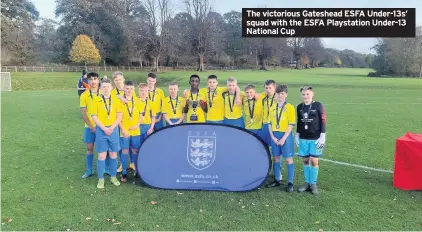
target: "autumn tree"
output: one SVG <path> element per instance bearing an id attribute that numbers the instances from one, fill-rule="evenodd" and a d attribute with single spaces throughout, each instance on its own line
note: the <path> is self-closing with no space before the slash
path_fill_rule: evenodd
<path id="1" fill-rule="evenodd" d="M 96 64 L 100 62 L 101 58 L 99 51 L 96 47 L 95 45 L 87 35 L 78 35 L 73 42 L 71 51 L 70 52 L 70 58 L 73 62 L 80 63 L 84 63 L 85 67 L 86 71 L 87 69 L 87 64 Z"/>

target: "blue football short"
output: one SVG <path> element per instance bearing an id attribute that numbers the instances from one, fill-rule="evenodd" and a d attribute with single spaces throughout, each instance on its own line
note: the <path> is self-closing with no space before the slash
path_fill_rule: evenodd
<path id="1" fill-rule="evenodd" d="M 140 141 L 141 146 L 142 144 L 147 137 L 148 137 L 147 132 L 151 126 L 150 124 L 141 124 L 140 127 L 140 137 L 139 135 Z"/>
<path id="2" fill-rule="evenodd" d="M 206 123 L 213 124 L 223 124 L 224 122 L 224 120 L 218 121 L 212 121 L 206 120 Z"/>
<path id="3" fill-rule="evenodd" d="M 316 143 L 317 140 L 311 140 L 303 139 L 299 139 L 299 150 L 298 155 L 302 157 L 306 157 L 310 156 L 315 157 L 319 157 L 322 155 L 323 149 L 324 148 L 318 149 Z"/>
<path id="4" fill-rule="evenodd" d="M 101 128 L 97 127 L 96 130 L 96 140 L 95 138 L 96 152 L 98 153 L 110 151 L 111 152 L 117 152 L 121 149 L 120 146 L 120 139 L 118 127 L 114 129 L 111 135 L 107 136 Z"/>
<path id="5" fill-rule="evenodd" d="M 264 123 L 262 126 L 261 132 L 261 136 L 266 144 L 269 146 L 271 146 L 271 138 L 268 126 L 269 125 L 268 123 Z"/>
<path id="6" fill-rule="evenodd" d="M 294 149 L 294 139 L 292 135 L 292 133 L 290 133 L 285 142 L 283 146 L 276 145 L 274 142 L 274 141 L 271 140 L 271 147 L 272 155 L 274 156 L 278 156 L 282 155 L 284 159 L 285 158 L 290 158 L 294 157 L 295 154 Z M 281 139 L 284 135 L 284 132 L 280 132 L 274 131 L 273 134 L 277 139 Z"/>
<path id="7" fill-rule="evenodd" d="M 90 144 L 88 143 L 94 143 L 96 138 L 96 134 L 95 132 L 91 132 L 90 128 L 85 126 L 84 131 L 83 139 L 84 143 Z"/>
<path id="8" fill-rule="evenodd" d="M 231 119 L 225 118 L 223 122 L 224 124 L 229 125 L 235 126 L 237 127 L 244 128 L 245 126 L 244 120 L 243 117 L 241 117 L 237 119 Z"/>
<path id="9" fill-rule="evenodd" d="M 141 140 L 139 135 L 137 136 L 131 136 L 128 138 L 120 137 L 120 145 L 121 149 L 139 149 L 141 145 Z"/>
<path id="10" fill-rule="evenodd" d="M 162 117 L 160 121 L 155 123 L 154 128 L 154 130 L 157 130 L 163 127 L 164 125 L 164 118 Z M 157 113 L 156 117 L 156 121 L 160 116 L 161 115 L 162 115 L 161 113 Z"/>

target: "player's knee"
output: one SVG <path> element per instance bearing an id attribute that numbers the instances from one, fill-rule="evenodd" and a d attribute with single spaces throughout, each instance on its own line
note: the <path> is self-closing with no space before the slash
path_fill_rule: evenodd
<path id="1" fill-rule="evenodd" d="M 274 162 L 280 162 L 280 156 L 274 156 Z"/>
<path id="2" fill-rule="evenodd" d="M 311 162 L 312 166 L 317 167 L 319 164 L 319 159 L 315 157 L 313 157 L 312 159 L 311 157 Z"/>
<path id="3" fill-rule="evenodd" d="M 290 158 L 286 158 L 287 165 L 288 164 L 292 164 L 293 162 L 293 158 L 289 157 Z"/>
<path id="4" fill-rule="evenodd" d="M 122 149 L 122 152 L 123 154 L 127 154 L 129 151 L 129 149 Z"/>
<path id="5" fill-rule="evenodd" d="M 138 149 L 132 149 L 131 151 L 133 152 L 131 153 L 137 155 L 138 151 Z"/>
<path id="6" fill-rule="evenodd" d="M 98 160 L 105 160 L 107 155 L 107 152 L 100 152 L 102 153 L 98 153 Z"/>
<path id="7" fill-rule="evenodd" d="M 117 152 L 110 152 L 110 158 L 114 159 L 117 158 Z"/>
<path id="8" fill-rule="evenodd" d="M 303 158 L 303 164 L 305 165 L 309 165 L 309 161 L 310 163 L 309 158 Z"/>

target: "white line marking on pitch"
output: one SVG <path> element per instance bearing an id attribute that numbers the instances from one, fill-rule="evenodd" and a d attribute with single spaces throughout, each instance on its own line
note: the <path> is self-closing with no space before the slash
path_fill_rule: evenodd
<path id="1" fill-rule="evenodd" d="M 393 171 L 389 170 L 374 168 L 361 165 L 354 164 L 343 162 L 331 160 L 323 158 L 320 158 L 320 160 L 326 161 L 332 163 L 340 165 L 347 166 L 355 167 L 369 170 L 381 172 L 388 173 L 393 173 Z"/>

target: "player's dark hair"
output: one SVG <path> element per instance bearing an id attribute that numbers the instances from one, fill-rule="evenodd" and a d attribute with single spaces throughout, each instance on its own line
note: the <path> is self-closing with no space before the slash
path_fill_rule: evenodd
<path id="1" fill-rule="evenodd" d="M 217 76 L 215 75 L 209 75 L 208 78 L 208 80 L 213 79 L 217 80 Z"/>
<path id="2" fill-rule="evenodd" d="M 246 90 L 244 91 L 246 91 L 250 89 L 254 89 L 255 91 L 256 87 L 254 84 L 247 84 L 244 89 Z"/>
<path id="3" fill-rule="evenodd" d="M 129 86 L 135 86 L 135 83 L 134 82 L 130 80 L 126 80 L 124 83 L 124 85 Z"/>
<path id="4" fill-rule="evenodd" d="M 300 92 L 302 92 L 304 90 L 309 90 L 313 91 L 313 90 L 312 86 L 303 86 L 301 87 L 300 88 Z"/>
<path id="5" fill-rule="evenodd" d="M 280 93 L 283 92 L 288 93 L 288 89 L 287 85 L 281 84 L 277 86 L 276 89 L 276 93 Z"/>
<path id="6" fill-rule="evenodd" d="M 154 73 L 148 73 L 147 77 L 150 77 L 154 79 L 156 78 L 156 74 Z"/>
<path id="7" fill-rule="evenodd" d="M 266 86 L 270 85 L 274 85 L 275 87 L 276 83 L 274 80 L 266 80 L 265 83 Z"/>
<path id="8" fill-rule="evenodd" d="M 192 74 L 194 75 L 191 75 L 189 79 L 189 84 L 193 78 L 198 78 L 198 79 L 200 83 L 200 77 L 196 74 Z"/>
<path id="9" fill-rule="evenodd" d="M 87 74 L 87 78 L 89 79 L 94 77 L 98 78 L 99 77 L 98 73 L 94 72 L 91 72 Z"/>

